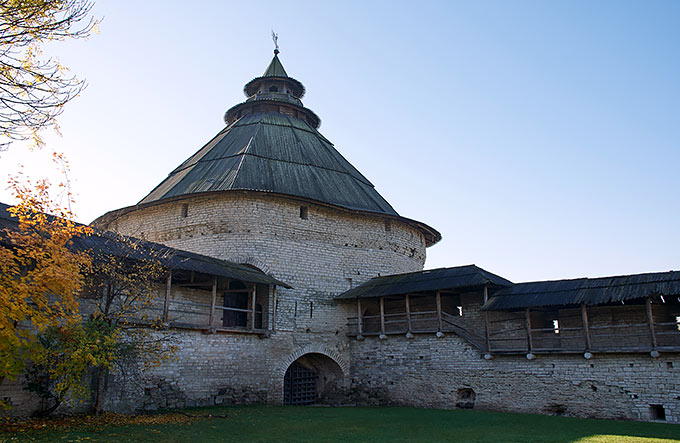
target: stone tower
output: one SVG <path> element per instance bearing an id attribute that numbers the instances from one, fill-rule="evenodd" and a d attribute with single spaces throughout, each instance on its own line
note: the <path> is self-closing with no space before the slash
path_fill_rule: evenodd
<path id="1" fill-rule="evenodd" d="M 365 177 L 350 164 L 318 130 L 320 119 L 300 102 L 306 90 L 300 82 L 288 76 L 276 53 L 263 75 L 245 84 L 246 101 L 230 108 L 225 115 L 226 128 L 180 165 L 137 205 L 112 211 L 94 221 L 98 227 L 226 260 L 251 265 L 294 287 L 279 290 L 274 303 L 271 293 L 265 305 L 267 328 L 273 332 L 264 339 L 248 334 L 213 334 L 183 332 L 186 345 L 171 373 L 157 375 L 173 381 L 200 405 L 203 397 L 212 396 L 226 385 L 249 392 L 257 390 L 269 402 L 282 402 L 283 376 L 296 359 L 323 378 L 332 378 L 342 387 L 350 366 L 345 324 L 350 313 L 332 299 L 338 294 L 374 276 L 422 270 L 425 259 L 425 248 L 440 240 L 440 234 L 430 226 L 400 216 Z"/>

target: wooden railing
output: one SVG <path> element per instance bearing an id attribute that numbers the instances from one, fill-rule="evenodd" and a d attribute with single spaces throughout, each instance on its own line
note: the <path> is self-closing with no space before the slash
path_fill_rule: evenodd
<path id="1" fill-rule="evenodd" d="M 151 309 L 162 311 L 162 320 L 167 326 L 188 329 L 202 330 L 210 333 L 219 332 L 234 332 L 263 334 L 269 332 L 264 324 L 260 327 L 256 327 L 256 316 L 263 316 L 263 312 L 257 309 L 256 285 L 251 283 L 247 289 L 225 289 L 220 291 L 221 293 L 238 292 L 247 292 L 249 296 L 248 308 L 240 308 L 217 305 L 217 279 L 213 279 L 209 303 L 204 303 L 182 299 L 173 298 L 172 276 L 168 276 L 163 307 Z M 230 325 L 225 325 L 225 315 L 230 312 L 245 313 L 245 321 L 238 325 L 234 324 Z M 273 286 L 272 297 L 275 301 L 277 287 Z M 182 284 L 181 287 L 190 287 L 192 284 Z M 204 282 L 201 286 L 205 286 Z"/>
<path id="2" fill-rule="evenodd" d="M 487 321 L 488 335 L 488 351 L 493 354 L 506 354 L 579 353 L 590 354 L 594 353 L 649 352 L 656 356 L 660 352 L 680 352 L 680 333 L 677 322 L 656 322 L 648 300 L 646 305 L 626 306 L 627 310 L 636 310 L 639 319 L 643 318 L 647 321 L 627 321 L 623 318 L 616 319 L 617 307 L 600 307 L 590 308 L 582 305 L 579 325 L 564 327 L 558 324 L 550 328 L 536 328 L 531 325 L 531 310 L 527 309 L 522 317 L 510 318 L 511 313 L 502 313 L 508 317 L 494 321 Z M 613 316 L 608 324 L 590 324 L 589 311 L 609 309 Z"/>
<path id="3" fill-rule="evenodd" d="M 445 333 L 453 333 L 467 340 L 477 348 L 485 351 L 484 337 L 472 331 L 469 325 L 465 325 L 460 316 L 450 314 L 444 311 L 417 311 L 409 313 L 402 312 L 379 315 L 361 315 L 361 335 L 359 331 L 359 316 L 347 317 L 348 336 L 353 337 L 383 336 L 393 335 Z"/>
<path id="4" fill-rule="evenodd" d="M 494 320 L 488 311 L 469 318 L 450 314 L 442 310 L 438 293 L 435 310 L 413 311 L 407 295 L 403 312 L 386 313 L 383 299 L 379 298 L 380 314 L 362 315 L 361 300 L 357 300 L 357 316 L 348 317 L 347 328 L 348 336 L 360 338 L 374 336 L 385 338 L 389 335 L 429 333 L 453 333 L 463 338 L 480 350 L 490 354 L 525 354 L 529 357 L 534 354 L 552 353 L 583 354 L 588 358 L 592 353 L 649 352 L 655 357 L 660 352 L 680 352 L 680 330 L 677 322 L 659 322 L 655 320 L 649 298 L 645 305 L 627 305 L 623 307 L 578 307 L 561 309 L 561 319 L 552 327 L 536 327 L 531 324 L 532 311 L 529 307 L 523 312 L 500 311 L 491 313 L 503 318 Z M 603 324 L 602 315 L 608 309 L 612 313 L 607 323 Z M 595 324 L 591 324 L 590 311 L 595 311 Z M 630 314 L 620 317 L 616 316 L 621 314 Z M 564 321 L 565 325 L 560 325 L 559 321 Z"/>

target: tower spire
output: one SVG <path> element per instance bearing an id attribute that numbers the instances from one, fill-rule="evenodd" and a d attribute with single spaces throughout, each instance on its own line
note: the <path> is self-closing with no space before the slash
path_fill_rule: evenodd
<path id="1" fill-rule="evenodd" d="M 274 53 L 276 57 L 280 52 L 279 50 L 278 39 L 278 34 L 274 32 L 273 28 L 272 31 L 272 39 L 275 45 Z"/>

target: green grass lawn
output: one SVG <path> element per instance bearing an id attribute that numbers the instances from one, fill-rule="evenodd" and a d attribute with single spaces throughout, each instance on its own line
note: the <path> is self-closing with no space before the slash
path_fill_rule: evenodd
<path id="1" fill-rule="evenodd" d="M 565 418 L 536 415 L 501 413 L 466 410 L 442 410 L 394 407 L 354 408 L 242 406 L 238 407 L 206 408 L 185 410 L 192 415 L 226 415 L 226 418 L 200 418 L 190 423 L 142 424 L 119 426 L 107 426 L 101 429 L 79 427 L 45 431 L 31 431 L 9 434 L 0 434 L 0 441 L 47 441 L 51 442 L 70 441 L 129 442 L 212 442 L 229 441 L 252 442 L 295 442 L 344 441 L 391 442 L 400 441 L 523 442 L 629 442 L 680 441 L 680 425 Z"/>

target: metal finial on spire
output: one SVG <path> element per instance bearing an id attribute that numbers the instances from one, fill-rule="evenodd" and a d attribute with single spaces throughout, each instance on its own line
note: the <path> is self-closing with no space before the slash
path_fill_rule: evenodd
<path id="1" fill-rule="evenodd" d="M 274 54 L 277 55 L 280 51 L 279 52 L 278 38 L 278 34 L 273 31 L 275 30 L 272 30 L 272 38 L 275 45 L 275 47 Z"/>

